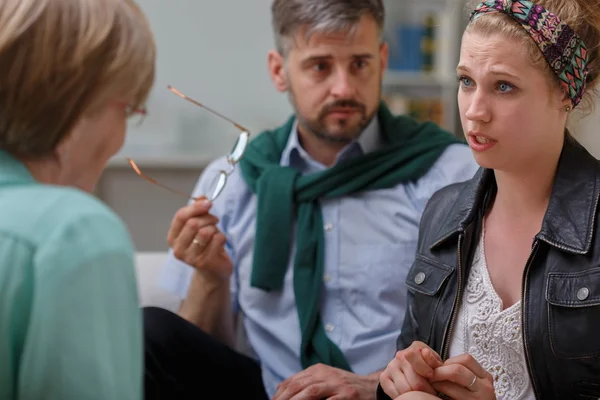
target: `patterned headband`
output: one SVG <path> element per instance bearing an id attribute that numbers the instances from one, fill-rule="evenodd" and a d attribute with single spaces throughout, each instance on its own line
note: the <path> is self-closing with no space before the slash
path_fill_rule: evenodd
<path id="1" fill-rule="evenodd" d="M 498 12 L 503 13 L 518 21 L 529 34 L 541 50 L 550 66 L 561 82 L 564 89 L 571 99 L 573 107 L 577 106 L 580 102 L 584 93 L 588 71 L 589 58 L 587 49 L 581 38 L 563 21 L 556 15 L 531 1 L 523 0 L 488 0 L 478 5 L 471 15 L 471 22 L 475 21 L 479 16 L 488 13 Z"/>

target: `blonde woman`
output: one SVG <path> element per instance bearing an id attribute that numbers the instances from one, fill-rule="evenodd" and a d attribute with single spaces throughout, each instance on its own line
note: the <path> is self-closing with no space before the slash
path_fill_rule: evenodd
<path id="1" fill-rule="evenodd" d="M 0 400 L 141 399 L 143 386 L 142 317 L 138 308 L 131 240 L 122 222 L 106 206 L 90 195 L 107 162 L 123 145 L 127 118 L 141 108 L 152 86 L 154 78 L 155 46 L 147 21 L 133 0 L 1 0 L 0 5 Z"/>
<path id="2" fill-rule="evenodd" d="M 445 188 L 432 197 L 422 217 L 417 256 L 407 279 L 409 304 L 398 343 L 398 352 L 381 375 L 378 399 L 436 399 L 438 395 L 459 400 L 599 399 L 600 395 L 600 230 L 598 223 L 600 191 L 600 162 L 574 140 L 566 128 L 570 113 L 575 107 L 592 106 L 597 101 L 600 67 L 600 0 L 486 0 L 473 7 L 470 22 L 464 34 L 457 74 L 459 80 L 458 101 L 462 125 L 477 163 L 482 167 L 472 180 Z"/>

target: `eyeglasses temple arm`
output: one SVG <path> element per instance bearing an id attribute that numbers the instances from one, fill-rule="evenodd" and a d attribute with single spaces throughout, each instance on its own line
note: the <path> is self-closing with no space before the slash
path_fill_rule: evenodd
<path id="1" fill-rule="evenodd" d="M 188 194 L 174 189 L 163 184 L 148 176 L 141 172 L 141 171 L 137 166 L 131 159 L 127 159 L 130 165 L 133 169 L 136 174 L 147 181 L 154 184 L 175 194 L 177 194 L 189 200 L 190 199 L 197 201 L 202 198 L 192 196 Z"/>
<path id="2" fill-rule="evenodd" d="M 180 97 L 200 107 L 205 109 L 210 112 L 231 123 L 238 129 L 245 132 L 250 132 L 246 128 L 238 124 L 229 118 L 225 116 L 203 104 L 187 96 L 178 90 L 168 84 L 168 89 Z"/>

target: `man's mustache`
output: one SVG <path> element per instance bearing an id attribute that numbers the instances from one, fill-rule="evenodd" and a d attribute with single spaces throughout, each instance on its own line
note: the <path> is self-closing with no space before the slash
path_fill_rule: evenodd
<path id="1" fill-rule="evenodd" d="M 339 100 L 325 106 L 321 112 L 321 116 L 324 116 L 332 112 L 336 109 L 343 108 L 351 108 L 364 113 L 366 109 L 365 105 L 353 100 Z"/>

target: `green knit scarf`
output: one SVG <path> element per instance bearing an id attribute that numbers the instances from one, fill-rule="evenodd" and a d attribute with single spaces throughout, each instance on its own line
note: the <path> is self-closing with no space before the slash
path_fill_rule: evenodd
<path id="1" fill-rule="evenodd" d="M 342 352 L 327 336 L 320 318 L 321 293 L 323 281 L 325 244 L 320 199 L 336 198 L 364 191 L 390 188 L 404 182 L 414 182 L 425 174 L 449 145 L 460 142 L 457 138 L 433 123 L 419 123 L 406 116 L 394 116 L 382 102 L 377 115 L 386 145 L 383 149 L 341 162 L 324 171 L 303 176 L 294 168 L 281 166 L 280 161 L 294 123 L 294 117 L 290 118 L 286 124 L 273 131 L 265 131 L 250 143 L 240 164 L 245 181 L 258 198 L 256 231 L 251 285 L 266 291 L 280 290 L 289 264 L 293 223 L 297 219 L 296 246 L 293 275 L 294 291 L 302 336 L 300 354 L 303 368 L 320 363 L 347 370 L 351 369 Z"/>

